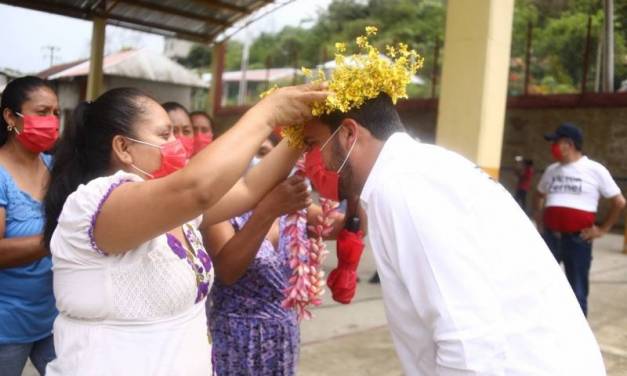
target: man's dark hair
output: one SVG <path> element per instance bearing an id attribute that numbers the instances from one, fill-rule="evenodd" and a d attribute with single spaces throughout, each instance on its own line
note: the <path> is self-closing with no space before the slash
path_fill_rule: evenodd
<path id="1" fill-rule="evenodd" d="M 187 114 L 189 117 L 189 113 L 187 109 L 181 104 L 177 102 L 166 102 L 162 104 L 162 106 L 168 113 L 177 110 L 181 110 Z"/>
<path id="2" fill-rule="evenodd" d="M 371 132 L 373 136 L 379 140 L 384 141 L 388 139 L 391 135 L 397 132 L 404 132 L 405 130 L 399 115 L 390 97 L 386 94 L 382 93 L 377 97 L 367 101 L 360 107 L 344 113 L 337 111 L 330 114 L 321 116 L 320 120 L 331 128 L 331 131 L 335 131 L 341 124 L 343 120 L 349 118 L 353 119 Z"/>

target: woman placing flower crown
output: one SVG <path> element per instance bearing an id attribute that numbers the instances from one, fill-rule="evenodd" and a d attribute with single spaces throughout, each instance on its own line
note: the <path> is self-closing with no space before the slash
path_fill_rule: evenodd
<path id="1" fill-rule="evenodd" d="M 289 172 L 300 151 L 281 145 L 267 157 L 271 161 L 251 170 L 238 182 L 261 143 L 276 126 L 303 122 L 311 116 L 311 103 L 323 99 L 327 95 L 316 86 L 300 86 L 283 89 L 261 101 L 217 141 L 199 153 L 185 166 L 186 154 L 180 142 L 174 138 L 168 115 L 156 101 L 140 91 L 132 89 L 114 89 L 104 94 L 91 104 L 84 103 L 77 108 L 73 125 L 66 130 L 60 143 L 45 204 L 47 220 L 45 238 L 53 257 L 54 289 L 60 314 L 54 324 L 57 358 L 47 367 L 48 375 L 209 375 L 211 371 L 204 302 L 213 278 L 212 266 L 196 228 L 202 217 L 206 223 L 215 223 L 247 211 Z"/>

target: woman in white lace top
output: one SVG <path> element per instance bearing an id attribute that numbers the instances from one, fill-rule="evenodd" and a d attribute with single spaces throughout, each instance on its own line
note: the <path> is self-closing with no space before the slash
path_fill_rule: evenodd
<path id="1" fill-rule="evenodd" d="M 280 89 L 254 106 L 230 130 L 187 163 L 185 151 L 173 135 L 168 115 L 158 103 L 141 91 L 125 88 L 110 90 L 91 103 L 82 103 L 75 111 L 73 124 L 65 130 L 57 152 L 45 205 L 47 219 L 45 240 L 52 254 L 55 293 L 59 315 L 54 325 L 54 338 L 58 358 L 48 365 L 47 375 L 211 375 L 211 363 L 204 306 L 213 278 L 211 262 L 203 247 L 197 228 L 201 218 L 207 223 L 216 223 L 248 211 L 275 185 L 286 176 L 301 151 L 281 145 L 259 165 L 241 177 L 259 146 L 276 126 L 303 122 L 311 115 L 310 102 L 324 98 L 325 93 L 312 85 Z"/>

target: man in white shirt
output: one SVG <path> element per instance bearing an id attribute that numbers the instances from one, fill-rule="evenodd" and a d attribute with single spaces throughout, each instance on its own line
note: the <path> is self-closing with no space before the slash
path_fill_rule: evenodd
<path id="1" fill-rule="evenodd" d="M 600 350 L 567 282 L 542 239 L 524 213 L 506 190 L 468 160 L 442 148 L 417 142 L 403 132 L 403 125 L 389 97 L 382 93 L 378 98 L 369 100 L 358 109 L 324 116 L 305 126 L 305 143 L 311 148 L 308 154 L 321 156 L 324 171 L 311 181 L 319 191 L 331 196 L 339 188 L 339 198 L 359 196 L 368 216 L 369 234 L 382 284 L 388 322 L 399 357 L 407 375 L 504 375 L 589 376 L 606 375 Z M 316 170 L 314 160 L 308 162 L 311 171 Z"/>
<path id="2" fill-rule="evenodd" d="M 554 133 L 545 135 L 546 140 L 551 142 L 551 151 L 556 162 L 547 168 L 538 184 L 535 205 L 535 217 L 538 228 L 557 261 L 564 264 L 566 275 L 584 313 L 587 314 L 588 279 L 592 258 L 592 241 L 608 232 L 617 221 L 625 204 L 625 199 L 618 186 L 604 166 L 586 157 L 582 152 L 583 138 L 581 130 L 572 124 L 564 123 L 558 127 Z M 610 201 L 611 208 L 604 222 L 599 226 L 595 225 L 598 202 L 601 197 Z"/>

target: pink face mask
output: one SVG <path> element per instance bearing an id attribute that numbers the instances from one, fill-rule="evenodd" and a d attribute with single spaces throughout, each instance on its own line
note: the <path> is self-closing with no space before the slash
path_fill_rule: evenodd
<path id="1" fill-rule="evenodd" d="M 329 138 L 321 147 L 315 147 L 307 153 L 305 160 L 305 174 L 310 180 L 315 189 L 319 192 L 322 197 L 335 201 L 340 201 L 339 190 L 339 185 L 340 173 L 346 164 L 353 150 L 356 143 L 356 140 L 350 148 L 346 157 L 337 171 L 333 171 L 326 169 L 322 156 L 322 151 L 333 137 L 337 134 L 341 127 L 338 127 L 334 133 Z"/>
<path id="2" fill-rule="evenodd" d="M 44 116 L 30 115 L 23 115 L 18 112 L 15 113 L 23 119 L 24 125 L 22 131 L 15 130 L 16 134 L 16 139 L 28 150 L 35 153 L 40 153 L 51 149 L 58 138 L 59 132 L 59 118 L 53 115 Z"/>
<path id="3" fill-rule="evenodd" d="M 194 149 L 194 138 L 192 137 L 180 135 L 176 137 L 182 144 L 187 153 L 187 157 L 189 158 L 193 155 Z"/>
<path id="4" fill-rule="evenodd" d="M 198 153 L 198 152 L 211 143 L 213 139 L 213 135 L 210 133 L 199 133 L 195 135 L 194 140 L 194 154 Z"/>
<path id="5" fill-rule="evenodd" d="M 160 149 L 161 157 L 161 165 L 156 171 L 149 173 L 134 165 L 131 166 L 152 179 L 166 176 L 184 167 L 188 162 L 187 151 L 179 139 L 160 145 L 157 145 L 127 137 L 131 141 Z"/>

